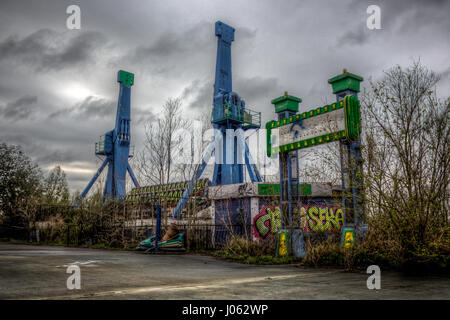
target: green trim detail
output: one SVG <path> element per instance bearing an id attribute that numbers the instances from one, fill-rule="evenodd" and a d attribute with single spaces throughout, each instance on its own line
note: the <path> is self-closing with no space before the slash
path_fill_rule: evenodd
<path id="1" fill-rule="evenodd" d="M 344 99 L 344 103 L 345 107 L 344 111 L 345 119 L 345 124 L 347 139 L 353 141 L 357 141 L 361 132 L 361 121 L 360 108 L 360 104 L 356 97 L 352 95 L 347 95 Z"/>
<path id="2" fill-rule="evenodd" d="M 272 151 L 271 144 L 271 129 L 272 121 L 266 123 L 266 152 L 268 157 L 270 158 L 272 154 L 271 149 Z"/>
<path id="3" fill-rule="evenodd" d="M 280 185 L 278 184 L 267 184 L 261 183 L 259 184 L 258 185 L 258 195 L 275 195 L 279 196 L 280 194 Z M 299 187 L 300 191 L 300 195 L 305 195 L 303 196 L 312 195 L 312 193 L 311 184 L 300 184 Z M 293 186 L 293 192 L 296 192 L 296 186 Z"/>
<path id="4" fill-rule="evenodd" d="M 134 83 L 134 74 L 123 70 L 119 70 L 118 82 L 119 82 L 126 86 L 132 86 Z"/>
<path id="5" fill-rule="evenodd" d="M 282 96 L 272 100 L 271 103 L 275 105 L 275 112 L 277 113 L 285 111 L 289 111 L 298 112 L 299 107 L 298 105 L 303 100 L 294 96 L 287 95 L 287 93 L 284 93 L 286 94 Z"/>
<path id="6" fill-rule="evenodd" d="M 288 152 L 300 149 L 302 149 L 322 144 L 330 142 L 337 140 L 343 139 L 347 136 L 345 130 L 340 131 L 312 138 L 299 141 L 289 144 L 283 145 L 278 147 L 278 151 L 276 148 L 271 148 L 271 153 L 273 154 L 283 152 Z"/>
<path id="7" fill-rule="evenodd" d="M 358 139 L 361 132 L 361 126 L 360 103 L 356 97 L 352 95 L 347 95 L 344 99 L 329 105 L 314 109 L 286 118 L 276 121 L 273 120 L 266 123 L 267 153 L 268 157 L 281 152 L 288 152 L 338 140 L 343 139 L 354 141 Z M 320 136 L 298 141 L 288 144 L 280 146 L 278 148 L 272 148 L 271 139 L 271 130 L 282 126 L 289 125 L 296 120 L 309 118 L 329 112 L 337 110 L 344 107 L 345 130 L 334 132 Z"/>
<path id="8" fill-rule="evenodd" d="M 350 73 L 345 70 L 344 70 L 343 74 L 334 77 L 328 80 L 328 81 L 332 86 L 333 90 L 333 94 L 342 91 L 349 89 L 358 92 L 360 91 L 360 82 L 363 81 L 363 78 L 357 75 Z"/>
<path id="9" fill-rule="evenodd" d="M 286 125 L 288 125 L 297 120 L 301 119 L 305 119 L 309 118 L 329 112 L 335 111 L 344 107 L 344 103 L 341 99 L 341 101 L 337 102 L 310 110 L 305 112 L 294 115 L 287 118 L 284 118 L 278 121 L 273 120 L 266 123 L 266 129 L 272 129 Z"/>

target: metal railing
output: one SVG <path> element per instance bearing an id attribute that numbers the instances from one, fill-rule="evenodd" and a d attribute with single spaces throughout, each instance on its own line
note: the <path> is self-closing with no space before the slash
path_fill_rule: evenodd
<path id="1" fill-rule="evenodd" d="M 261 127 L 261 112 L 257 112 L 249 109 L 245 107 L 242 107 L 229 103 L 222 105 L 222 108 L 218 107 L 213 108 L 213 112 L 212 116 L 213 122 L 220 122 L 226 120 L 231 120 L 245 124 L 244 127 Z"/>
<path id="2" fill-rule="evenodd" d="M 95 153 L 98 154 L 104 154 L 105 152 L 106 146 L 106 142 L 105 135 L 101 135 L 100 138 L 99 142 L 96 142 L 95 145 Z"/>

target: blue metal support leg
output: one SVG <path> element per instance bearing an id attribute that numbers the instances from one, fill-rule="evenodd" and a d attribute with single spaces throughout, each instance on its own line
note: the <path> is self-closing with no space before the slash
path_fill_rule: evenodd
<path id="1" fill-rule="evenodd" d="M 77 200 L 74 206 L 76 208 L 78 208 L 82 201 L 85 197 L 96 180 L 102 172 L 103 170 L 108 164 L 110 160 L 110 159 L 108 156 L 104 161 L 103 163 L 92 178 L 80 196 Z"/>
<path id="2" fill-rule="evenodd" d="M 138 182 L 130 165 L 128 163 L 127 170 L 128 172 L 135 186 L 135 187 L 139 188 L 140 186 Z"/>

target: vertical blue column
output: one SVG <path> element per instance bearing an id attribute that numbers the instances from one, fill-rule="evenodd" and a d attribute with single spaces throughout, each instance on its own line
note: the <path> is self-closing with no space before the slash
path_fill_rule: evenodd
<path id="1" fill-rule="evenodd" d="M 158 244 L 160 235 L 161 225 L 161 206 L 159 203 L 156 208 L 156 223 L 155 242 L 155 251 L 158 251 Z"/>

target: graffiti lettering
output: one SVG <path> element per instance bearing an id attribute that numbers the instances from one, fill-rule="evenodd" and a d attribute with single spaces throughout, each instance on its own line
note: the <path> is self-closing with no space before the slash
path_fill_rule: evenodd
<path id="1" fill-rule="evenodd" d="M 264 206 L 261 210 L 259 214 L 254 218 L 253 222 L 254 230 L 254 234 L 257 238 L 262 239 L 271 238 L 275 238 L 277 233 L 281 226 L 281 213 L 279 207 L 271 206 Z"/>
<path id="2" fill-rule="evenodd" d="M 299 212 L 299 227 L 305 232 L 339 232 L 344 224 L 344 214 L 343 209 L 339 207 L 317 206 L 311 206 L 301 205 Z M 253 232 L 255 237 L 262 240 L 269 238 L 275 238 L 281 226 L 281 214 L 279 206 L 264 206 L 253 220 Z"/>

